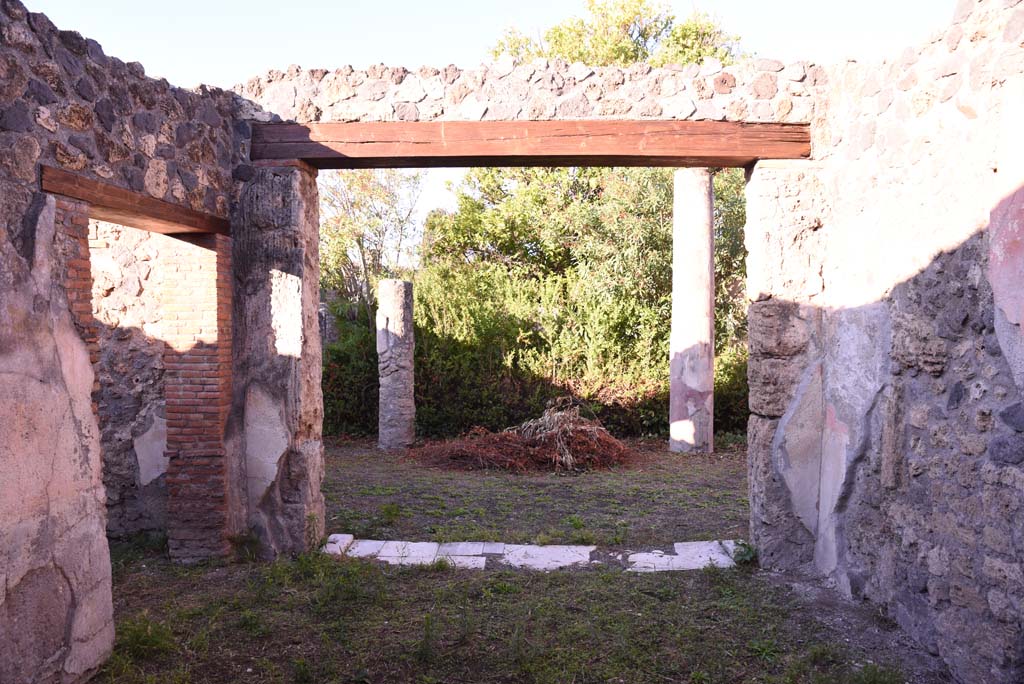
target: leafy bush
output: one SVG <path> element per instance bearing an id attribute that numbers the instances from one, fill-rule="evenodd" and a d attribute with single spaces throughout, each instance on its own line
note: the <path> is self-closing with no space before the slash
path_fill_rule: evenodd
<path id="1" fill-rule="evenodd" d="M 733 345 L 718 353 L 715 360 L 714 395 L 714 425 L 716 432 L 731 433 L 745 433 L 749 414 L 748 399 L 749 391 L 747 371 L 747 349 L 745 345 Z"/>
<path id="2" fill-rule="evenodd" d="M 428 219 L 419 269 L 404 276 L 415 281 L 415 384 L 418 434 L 431 437 L 458 435 L 478 425 L 496 431 L 540 415 L 549 399 L 569 395 L 585 402 L 612 433 L 621 436 L 668 434 L 668 342 L 671 314 L 672 174 L 664 169 L 476 169 L 459 190 L 459 210 L 453 214 L 433 213 Z M 742 173 L 727 170 L 716 175 L 716 400 L 716 429 L 738 433 L 745 431 L 747 395 L 745 338 Z M 377 425 L 377 365 L 374 338 L 364 304 L 337 308 L 339 339 L 324 355 L 325 430 L 329 433 L 376 434 Z"/>

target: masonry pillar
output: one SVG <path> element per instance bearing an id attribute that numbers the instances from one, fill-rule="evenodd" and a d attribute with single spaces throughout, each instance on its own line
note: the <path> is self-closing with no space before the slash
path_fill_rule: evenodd
<path id="1" fill-rule="evenodd" d="M 257 167 L 243 189 L 232 226 L 237 294 L 235 301 L 235 384 L 230 431 L 233 446 L 243 454 L 244 472 L 241 484 L 246 502 L 248 528 L 258 537 L 264 557 L 307 550 L 318 543 L 324 532 L 324 502 L 321 490 L 324 467 L 322 436 L 323 406 L 321 389 L 322 355 L 318 317 L 319 293 L 319 221 L 316 170 L 299 161 Z"/>
<path id="2" fill-rule="evenodd" d="M 714 314 L 714 246 L 712 178 L 705 168 L 677 169 L 674 179 L 673 270 L 672 309 L 670 344 L 670 451 L 713 451 Z"/>
<path id="3" fill-rule="evenodd" d="M 376 317 L 376 340 L 379 374 L 379 431 L 378 444 L 380 449 L 398 449 L 412 444 L 415 438 L 414 351 L 413 286 L 411 282 L 396 280 L 381 280 L 378 290 L 378 307 Z"/>
<path id="4" fill-rule="evenodd" d="M 231 238 L 213 234 L 182 237 L 174 241 L 171 252 L 160 256 L 163 286 L 161 296 L 162 320 L 160 326 L 165 345 L 163 357 L 167 424 L 167 526 L 170 557 L 188 563 L 229 554 L 231 495 L 229 491 L 229 455 L 225 447 L 225 430 L 231 398 L 232 303 L 231 262 Z"/>

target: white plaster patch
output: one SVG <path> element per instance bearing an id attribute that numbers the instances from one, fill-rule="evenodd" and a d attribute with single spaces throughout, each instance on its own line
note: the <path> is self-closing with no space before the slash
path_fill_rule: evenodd
<path id="1" fill-rule="evenodd" d="M 557 545 L 540 546 L 534 545 L 506 545 L 502 558 L 502 562 L 515 567 L 542 570 L 549 570 L 578 565 L 585 565 L 589 563 L 590 555 L 596 548 L 595 546 L 579 546 Z"/>
<path id="2" fill-rule="evenodd" d="M 302 282 L 299 276 L 272 269 L 271 274 L 271 308 L 272 324 L 276 354 L 297 359 L 301 356 L 303 331 L 301 298 L 302 294 Z"/>
<path id="3" fill-rule="evenodd" d="M 251 507 L 257 506 L 269 487 L 277 477 L 279 462 L 288 445 L 288 431 L 281 417 L 279 409 L 271 396 L 254 384 L 248 390 L 246 396 L 244 427 L 245 432 L 247 491 Z"/>
<path id="4" fill-rule="evenodd" d="M 167 420 L 158 416 L 154 416 L 153 423 L 147 431 L 132 441 L 138 462 L 140 479 L 140 484 L 144 487 L 162 475 L 167 471 L 169 460 L 166 455 L 167 437 Z"/>

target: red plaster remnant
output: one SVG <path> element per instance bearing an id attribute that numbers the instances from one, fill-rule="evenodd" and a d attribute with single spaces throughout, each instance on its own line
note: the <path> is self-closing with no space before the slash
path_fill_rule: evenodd
<path id="1" fill-rule="evenodd" d="M 849 435 L 849 426 L 838 418 L 833 404 L 826 404 L 826 429 L 829 433 L 847 438 Z"/>
<path id="2" fill-rule="evenodd" d="M 990 214 L 989 272 L 988 277 L 993 289 L 996 304 L 1003 312 L 1010 322 L 1019 325 L 1024 321 L 1024 289 L 1020 286 L 1024 275 L 1024 188 L 1021 188 L 1002 201 Z"/>

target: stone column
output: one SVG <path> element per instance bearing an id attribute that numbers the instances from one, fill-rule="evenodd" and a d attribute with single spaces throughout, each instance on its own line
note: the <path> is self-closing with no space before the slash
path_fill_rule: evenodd
<path id="1" fill-rule="evenodd" d="M 376 339 L 379 373 L 379 449 L 395 449 L 410 445 L 415 439 L 414 357 L 413 286 L 411 282 L 396 280 L 381 280 L 378 290 L 378 308 L 376 316 Z"/>
<path id="2" fill-rule="evenodd" d="M 318 319 L 319 289 L 319 221 L 316 170 L 301 162 L 283 162 L 257 168 L 243 189 L 233 224 L 235 279 L 235 370 L 231 428 L 232 446 L 242 453 L 243 470 L 235 484 L 247 506 L 247 527 L 258 537 L 264 557 L 306 550 L 317 543 L 324 531 L 324 502 L 321 490 L 324 467 L 322 438 L 323 406 L 321 389 L 322 357 Z"/>
<path id="3" fill-rule="evenodd" d="M 675 452 L 690 451 L 713 451 L 714 313 L 714 247 L 712 179 L 707 168 L 677 169 L 674 180 L 673 276 L 671 333 L 670 340 L 670 450 Z"/>

